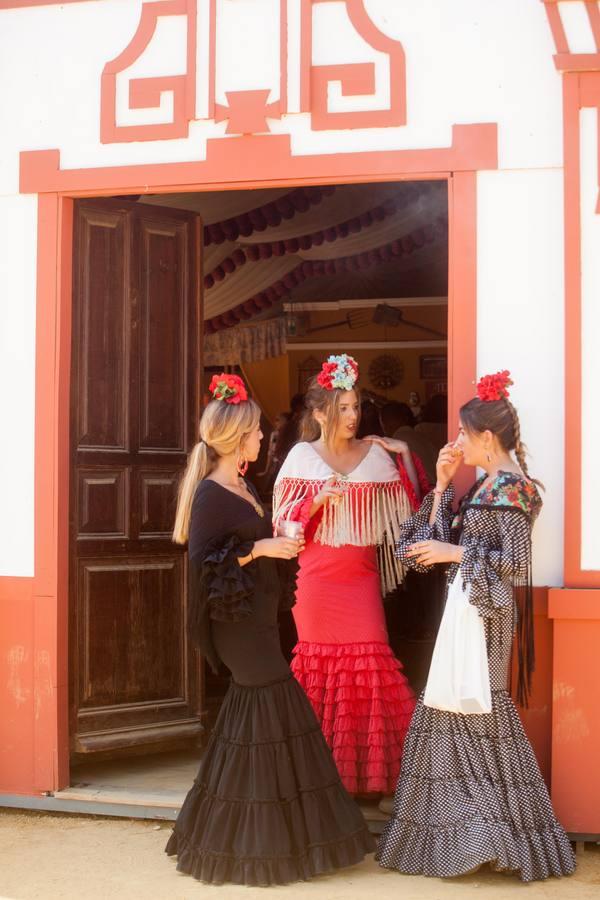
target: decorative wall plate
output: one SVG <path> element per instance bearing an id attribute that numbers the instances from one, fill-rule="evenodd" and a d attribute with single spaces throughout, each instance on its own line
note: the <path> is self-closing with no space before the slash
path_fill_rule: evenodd
<path id="1" fill-rule="evenodd" d="M 368 371 L 369 379 L 374 386 L 380 389 L 390 389 L 397 386 L 402 380 L 404 373 L 404 368 L 402 363 L 396 356 L 389 354 L 385 354 L 375 358 L 371 363 Z"/>

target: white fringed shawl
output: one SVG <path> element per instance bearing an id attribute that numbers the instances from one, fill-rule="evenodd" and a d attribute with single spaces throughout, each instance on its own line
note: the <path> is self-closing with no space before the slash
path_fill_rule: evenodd
<path id="1" fill-rule="evenodd" d="M 316 542 L 333 547 L 348 545 L 361 546 L 377 546 L 382 589 L 384 596 L 403 581 L 404 568 L 394 554 L 395 542 L 399 535 L 400 525 L 413 513 L 395 464 L 387 452 L 377 444 L 372 444 L 366 456 L 349 475 L 344 476 L 334 472 L 308 442 L 300 442 L 293 447 L 279 472 L 275 483 L 273 499 L 273 519 L 275 527 L 281 520 L 297 518 L 297 508 L 314 496 L 331 476 L 337 474 L 339 483 L 344 489 L 343 498 L 337 503 L 328 503 L 324 505 L 321 519 L 313 537 Z"/>

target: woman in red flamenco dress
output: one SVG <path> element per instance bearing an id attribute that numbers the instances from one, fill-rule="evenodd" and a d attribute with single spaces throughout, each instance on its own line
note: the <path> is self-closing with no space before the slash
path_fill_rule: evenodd
<path id="1" fill-rule="evenodd" d="M 280 530 L 288 520 L 303 524 L 307 548 L 300 555 L 294 616 L 298 637 L 291 668 L 314 708 L 346 789 L 353 795 L 392 794 L 399 772 L 403 744 L 415 704 L 414 694 L 388 641 L 382 598 L 402 581 L 404 569 L 393 553 L 400 525 L 418 505 L 417 495 L 426 478 L 406 447 L 395 461 L 374 439 L 359 440 L 355 437 L 359 421 L 358 368 L 351 356 L 331 356 L 308 388 L 300 441 L 291 449 L 275 482 L 273 520 Z"/>

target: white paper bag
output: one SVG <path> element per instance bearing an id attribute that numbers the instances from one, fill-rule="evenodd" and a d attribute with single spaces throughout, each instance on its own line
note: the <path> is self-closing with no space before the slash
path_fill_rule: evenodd
<path id="1" fill-rule="evenodd" d="M 424 697 L 424 705 L 438 709 L 463 714 L 485 714 L 491 712 L 491 698 L 487 651 L 483 621 L 476 608 L 469 603 L 470 586 L 463 587 L 463 580 L 459 570 L 449 587 L 447 601 L 435 644 Z"/>

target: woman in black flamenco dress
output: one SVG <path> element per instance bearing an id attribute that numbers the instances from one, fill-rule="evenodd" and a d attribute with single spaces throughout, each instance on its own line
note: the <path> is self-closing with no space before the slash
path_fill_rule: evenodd
<path id="1" fill-rule="evenodd" d="M 258 406 L 246 398 L 243 383 L 222 375 L 210 386 L 215 398 L 202 415 L 200 443 L 194 448 L 181 489 L 174 539 L 189 539 L 190 582 L 189 627 L 191 635 L 213 669 L 222 661 L 232 673 L 232 680 L 191 790 L 187 795 L 166 848 L 168 855 L 177 855 L 177 868 L 204 882 L 267 885 L 294 882 L 358 863 L 375 848 L 361 813 L 344 788 L 309 701 L 291 674 L 279 644 L 278 611 L 294 603 L 288 562 L 302 546 L 303 538 L 272 537 L 272 525 L 252 487 L 237 475 L 245 459 L 256 459 L 261 437 Z"/>

